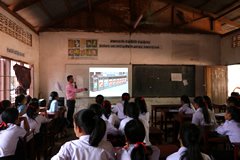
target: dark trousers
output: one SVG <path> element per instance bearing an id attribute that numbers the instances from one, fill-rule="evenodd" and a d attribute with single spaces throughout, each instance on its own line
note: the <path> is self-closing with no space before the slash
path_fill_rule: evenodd
<path id="1" fill-rule="evenodd" d="M 67 105 L 68 109 L 67 114 L 67 119 L 69 123 L 70 126 L 74 125 L 73 124 L 73 116 L 75 108 L 75 102 L 77 101 L 73 100 L 67 100 Z"/>

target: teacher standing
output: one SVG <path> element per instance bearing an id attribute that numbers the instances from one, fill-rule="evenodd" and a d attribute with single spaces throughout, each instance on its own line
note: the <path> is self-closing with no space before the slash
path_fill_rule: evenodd
<path id="1" fill-rule="evenodd" d="M 68 128 L 69 127 L 73 127 L 73 116 L 75 108 L 76 98 L 76 93 L 83 92 L 83 91 L 87 91 L 89 89 L 85 88 L 77 88 L 76 82 L 74 82 L 74 80 L 73 75 L 68 75 L 67 78 L 68 84 L 66 86 L 66 95 L 68 111 L 67 112 L 67 117 L 69 124 Z"/>

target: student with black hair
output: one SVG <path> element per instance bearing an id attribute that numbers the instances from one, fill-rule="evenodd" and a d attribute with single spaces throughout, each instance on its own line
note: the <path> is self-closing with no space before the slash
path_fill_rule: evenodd
<path id="1" fill-rule="evenodd" d="M 139 118 L 143 120 L 144 120 L 149 123 L 149 112 L 147 111 L 147 107 L 144 97 L 136 97 L 134 100 L 134 101 L 139 108 L 140 113 Z"/>
<path id="2" fill-rule="evenodd" d="M 114 158 L 105 150 L 101 143 L 101 142 L 106 130 L 106 125 L 104 121 L 91 110 L 89 109 L 84 109 L 77 112 L 74 116 L 74 129 L 75 135 L 80 139 L 70 141 L 65 143 L 54 157 L 52 157 L 52 160 L 68 159 L 85 160 L 110 160 Z"/>
<path id="3" fill-rule="evenodd" d="M 0 103 L 0 124 L 2 121 L 2 117 L 1 119 L 2 112 L 6 110 L 6 109 L 11 107 L 11 101 L 7 100 L 2 100 Z"/>
<path id="4" fill-rule="evenodd" d="M 110 124 L 113 124 L 111 125 L 118 128 L 119 126 L 120 121 L 119 120 L 118 116 L 114 113 L 112 112 L 111 107 L 111 102 L 107 100 L 104 100 L 102 107 L 102 111 L 103 115 L 102 116 L 103 120 L 107 120 Z"/>
<path id="5" fill-rule="evenodd" d="M 181 107 L 179 108 L 179 112 L 183 113 L 184 114 L 193 114 L 195 112 L 191 105 L 189 97 L 186 95 L 182 95 L 180 99 L 181 99 Z"/>
<path id="6" fill-rule="evenodd" d="M 17 145 L 19 138 L 23 138 L 26 135 L 27 131 L 15 124 L 18 124 L 18 119 L 19 113 L 17 109 L 15 108 L 7 108 L 2 114 L 2 118 L 3 122 L 1 122 L 0 127 L 0 136 L 1 134 L 0 143 L 0 157 L 2 157 L 13 156 L 15 153 Z"/>
<path id="7" fill-rule="evenodd" d="M 129 102 L 130 98 L 130 94 L 128 93 L 123 93 L 122 96 L 122 101 L 120 102 L 115 105 L 113 105 L 112 111 L 117 114 L 117 117 L 118 115 L 120 121 L 124 119 L 126 116 L 126 112 L 125 110 L 126 106 Z"/>
<path id="8" fill-rule="evenodd" d="M 101 106 L 103 105 L 104 97 L 104 96 L 99 94 L 99 96 L 98 94 L 95 98 L 95 102 Z"/>
<path id="9" fill-rule="evenodd" d="M 192 119 L 192 123 L 197 125 L 198 126 L 215 125 L 217 124 L 215 116 L 210 116 L 213 115 L 213 114 L 210 109 L 209 110 L 204 102 L 203 97 L 199 96 L 194 98 L 194 102 L 193 104 L 196 110 L 196 111 L 193 115 Z"/>
<path id="10" fill-rule="evenodd" d="M 180 146 L 181 146 L 178 151 L 168 156 L 166 160 L 211 160 L 209 156 L 203 153 L 201 153 L 200 148 L 200 144 L 201 134 L 200 129 L 194 124 L 187 123 L 183 124 L 180 130 L 179 135 Z"/>
<path id="11" fill-rule="evenodd" d="M 16 97 L 15 98 L 15 105 L 19 112 L 19 116 L 21 116 L 26 113 L 27 105 L 26 107 L 27 100 L 24 94 L 21 94 Z"/>
<path id="12" fill-rule="evenodd" d="M 222 135 L 227 135 L 232 143 L 240 143 L 240 114 L 238 109 L 234 107 L 227 107 L 227 108 L 226 112 L 224 116 L 225 120 L 224 124 L 221 125 L 216 128 L 217 133 L 218 133 Z"/>
<path id="13" fill-rule="evenodd" d="M 147 147 L 143 142 L 146 133 L 145 132 L 145 128 L 143 124 L 140 120 L 136 119 L 133 119 L 128 122 L 127 123 L 124 129 L 124 131 L 126 139 L 126 145 L 117 155 L 117 159 L 120 160 L 147 160 L 149 159 L 149 155 L 151 152 L 151 148 Z M 150 153 L 149 152 L 150 150 Z"/>
<path id="14" fill-rule="evenodd" d="M 119 130 L 125 135 L 124 130 L 125 127 L 128 122 L 134 119 L 134 120 L 138 120 L 142 122 L 144 126 L 145 130 L 145 135 L 144 142 L 146 145 L 151 147 L 153 151 L 153 154 L 150 159 L 153 160 L 159 159 L 160 152 L 158 148 L 154 146 L 152 146 L 150 141 L 149 138 L 149 124 L 146 120 L 140 119 L 139 118 L 140 110 L 138 105 L 134 102 L 131 102 L 126 105 L 126 115 L 127 117 L 120 122 Z"/>
<path id="15" fill-rule="evenodd" d="M 58 99 L 59 97 L 57 92 L 55 91 L 53 91 L 50 93 L 49 102 L 47 106 L 48 110 L 46 111 L 52 113 L 57 113 L 59 109 L 58 103 Z"/>

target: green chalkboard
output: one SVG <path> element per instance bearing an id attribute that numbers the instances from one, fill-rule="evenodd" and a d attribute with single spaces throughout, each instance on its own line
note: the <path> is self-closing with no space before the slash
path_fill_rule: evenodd
<path id="1" fill-rule="evenodd" d="M 178 97 L 184 94 L 193 97 L 195 96 L 195 66 L 191 65 L 133 65 L 133 73 L 132 77 L 133 83 L 133 89 L 132 87 L 133 96 L 159 97 Z"/>

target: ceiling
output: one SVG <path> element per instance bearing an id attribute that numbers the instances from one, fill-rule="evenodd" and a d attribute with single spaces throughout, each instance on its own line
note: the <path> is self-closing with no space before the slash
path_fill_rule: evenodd
<path id="1" fill-rule="evenodd" d="M 0 0 L 0 6 L 19 19 L 37 33 L 47 31 L 80 31 L 103 32 L 127 32 L 160 33 L 164 32 L 173 33 L 210 33 L 223 35 L 240 29 L 240 0 Z"/>

